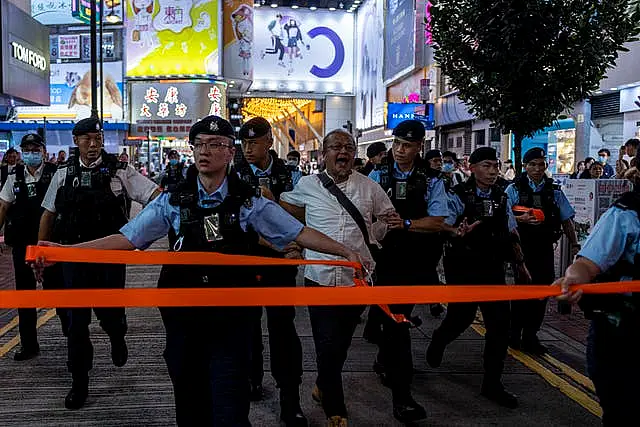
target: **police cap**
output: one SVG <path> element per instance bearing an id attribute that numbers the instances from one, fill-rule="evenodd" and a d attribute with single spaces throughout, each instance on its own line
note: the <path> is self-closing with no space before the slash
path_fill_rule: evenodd
<path id="1" fill-rule="evenodd" d="M 101 127 L 99 119 L 91 117 L 87 118 L 81 120 L 76 123 L 73 129 L 72 134 L 75 136 L 86 135 L 84 134 L 100 132 L 101 131 Z"/>
<path id="2" fill-rule="evenodd" d="M 378 142 L 373 143 L 367 147 L 367 153 L 366 153 L 368 158 L 372 158 L 378 155 L 379 154 L 387 151 L 386 146 L 383 142 L 380 141 Z"/>
<path id="3" fill-rule="evenodd" d="M 425 155 L 425 160 L 430 160 L 436 158 L 441 158 L 443 157 L 441 151 L 436 149 L 434 149 L 427 151 L 427 153 Z"/>
<path id="4" fill-rule="evenodd" d="M 476 164 L 483 161 L 487 160 L 492 161 L 498 161 L 497 153 L 495 149 L 490 147 L 482 147 L 477 149 L 470 155 L 469 160 L 469 164 Z"/>
<path id="5" fill-rule="evenodd" d="M 415 120 L 405 120 L 396 126 L 396 127 L 393 131 L 393 135 L 402 139 L 413 142 L 423 142 L 425 135 L 425 130 L 424 126 L 421 121 Z"/>
<path id="6" fill-rule="evenodd" d="M 20 145 L 22 147 L 27 144 L 33 144 L 38 145 L 44 147 L 46 146 L 44 141 L 40 135 L 38 134 L 30 133 L 23 136 Z"/>
<path id="7" fill-rule="evenodd" d="M 189 132 L 189 141 L 194 141 L 196 136 L 200 134 L 224 136 L 235 140 L 235 133 L 231 124 L 226 120 L 218 116 L 210 115 L 195 123 L 191 128 Z"/>
<path id="8" fill-rule="evenodd" d="M 265 119 L 261 117 L 255 117 L 243 124 L 239 132 L 239 138 L 242 140 L 259 138 L 263 136 L 268 134 L 271 130 L 271 126 L 269 122 Z"/>
<path id="9" fill-rule="evenodd" d="M 539 159 L 546 159 L 546 155 L 545 151 L 541 148 L 539 147 L 535 147 L 530 149 L 525 153 L 525 154 L 523 158 L 523 163 L 526 164 L 534 160 Z"/>

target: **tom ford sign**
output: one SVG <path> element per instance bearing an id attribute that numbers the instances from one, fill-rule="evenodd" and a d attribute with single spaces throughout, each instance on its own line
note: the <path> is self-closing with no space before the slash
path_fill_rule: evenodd
<path id="1" fill-rule="evenodd" d="M 47 62 L 46 58 L 42 55 L 14 41 L 15 42 L 11 42 L 12 50 L 12 56 L 17 59 L 29 65 L 42 71 L 47 71 Z"/>

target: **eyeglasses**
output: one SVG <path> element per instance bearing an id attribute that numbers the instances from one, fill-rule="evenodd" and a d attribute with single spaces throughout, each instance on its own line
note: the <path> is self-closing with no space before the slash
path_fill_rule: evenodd
<path id="1" fill-rule="evenodd" d="M 231 145 L 218 142 L 214 142 L 204 143 L 197 142 L 191 145 L 191 149 L 195 152 L 200 152 L 204 151 L 205 146 L 209 151 L 221 151 L 226 148 L 229 149 L 233 148 Z"/>
<path id="2" fill-rule="evenodd" d="M 349 153 L 353 153 L 357 150 L 355 146 L 351 144 L 346 144 L 348 145 L 335 145 L 327 146 L 325 149 L 339 152 L 343 150 L 343 149 L 347 151 Z"/>

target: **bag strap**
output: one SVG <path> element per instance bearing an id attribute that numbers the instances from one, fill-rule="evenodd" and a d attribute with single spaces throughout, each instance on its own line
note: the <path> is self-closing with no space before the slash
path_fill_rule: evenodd
<path id="1" fill-rule="evenodd" d="M 324 186 L 331 194 L 335 196 L 341 205 L 349 214 L 357 224 L 364 238 L 366 245 L 370 247 L 370 240 L 365 221 L 361 213 L 329 176 L 324 172 L 317 175 Z"/>

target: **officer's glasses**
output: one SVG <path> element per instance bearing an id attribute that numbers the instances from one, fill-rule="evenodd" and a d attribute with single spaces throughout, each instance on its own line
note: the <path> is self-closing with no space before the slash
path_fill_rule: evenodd
<path id="1" fill-rule="evenodd" d="M 225 149 L 229 149 L 233 148 L 231 145 L 219 142 L 212 142 L 204 143 L 200 142 L 196 142 L 191 145 L 191 149 L 195 152 L 199 152 L 208 151 L 221 151 Z"/>

